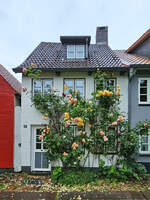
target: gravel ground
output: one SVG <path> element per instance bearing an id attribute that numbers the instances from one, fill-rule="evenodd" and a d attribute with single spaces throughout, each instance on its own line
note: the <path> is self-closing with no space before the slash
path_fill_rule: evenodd
<path id="1" fill-rule="evenodd" d="M 5 199 L 11 199 L 22 200 L 26 199 L 28 200 L 32 199 L 41 200 L 54 199 L 71 200 L 91 199 L 95 200 L 100 199 L 106 200 L 104 199 L 115 199 L 113 200 L 122 199 L 150 199 L 150 180 L 139 182 L 130 181 L 125 183 L 121 182 L 115 183 L 107 183 L 103 180 L 99 180 L 90 184 L 74 186 L 72 187 L 67 186 L 55 185 L 51 182 L 50 176 L 47 175 L 43 176 L 36 176 L 30 175 L 23 173 L 5 173 L 0 175 L 0 200 Z"/>

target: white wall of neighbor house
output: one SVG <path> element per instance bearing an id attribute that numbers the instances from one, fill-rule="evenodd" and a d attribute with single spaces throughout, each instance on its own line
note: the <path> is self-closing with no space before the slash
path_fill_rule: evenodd
<path id="1" fill-rule="evenodd" d="M 21 147 L 22 155 L 22 166 L 31 166 L 31 162 L 32 158 L 31 150 L 32 140 L 31 141 L 32 135 L 32 126 L 38 126 L 44 124 L 45 124 L 45 120 L 42 119 L 42 115 L 34 106 L 32 100 L 32 82 L 31 78 L 23 76 L 22 81 L 22 83 L 23 87 L 27 89 L 27 92 L 23 92 L 22 95 L 22 122 L 21 126 L 22 140 L 22 149 Z M 43 73 L 40 78 L 53 78 L 53 87 L 57 90 L 59 95 L 61 95 L 63 91 L 63 82 L 64 78 L 85 78 L 85 95 L 87 99 L 91 99 L 91 94 L 94 90 L 94 78 L 93 76 L 89 76 L 88 73 L 80 72 L 62 72 L 59 77 L 58 75 L 57 77 L 55 73 Z M 121 100 L 120 107 L 121 111 L 125 111 L 127 114 L 128 110 L 128 76 L 123 75 L 125 76 L 118 76 L 117 78 L 117 82 L 120 86 L 121 90 Z"/>
<path id="2" fill-rule="evenodd" d="M 20 172 L 21 170 L 21 107 L 19 106 L 15 106 L 14 115 L 15 115 L 14 118 L 15 119 L 14 124 L 15 122 L 14 129 L 14 171 L 16 172 Z"/>

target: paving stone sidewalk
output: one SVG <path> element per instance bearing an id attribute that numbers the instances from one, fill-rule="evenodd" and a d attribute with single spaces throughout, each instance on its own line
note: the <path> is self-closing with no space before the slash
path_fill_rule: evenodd
<path id="1" fill-rule="evenodd" d="M 150 200 L 150 192 L 104 192 L 94 191 L 92 192 L 69 192 L 57 194 L 58 193 L 38 192 L 6 192 L 0 193 L 0 200 Z"/>

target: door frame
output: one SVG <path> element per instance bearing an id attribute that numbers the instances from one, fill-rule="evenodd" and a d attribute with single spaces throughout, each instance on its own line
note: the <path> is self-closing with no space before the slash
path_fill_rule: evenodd
<path id="1" fill-rule="evenodd" d="M 35 138 L 36 130 L 44 127 L 42 126 L 38 125 L 36 126 L 32 126 L 31 135 L 31 171 L 51 171 L 51 165 L 49 160 L 48 168 L 35 168 L 35 154 L 36 150 L 35 145 L 36 145 L 35 141 L 36 142 Z M 37 151 L 38 152 L 47 152 L 45 151 L 39 151 L 41 150 Z"/>

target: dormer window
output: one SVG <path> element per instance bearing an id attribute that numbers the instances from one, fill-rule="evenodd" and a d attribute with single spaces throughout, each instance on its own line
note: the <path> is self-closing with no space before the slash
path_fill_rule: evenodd
<path id="1" fill-rule="evenodd" d="M 70 59 L 84 59 L 85 57 L 85 45 L 67 45 L 67 58 Z"/>
<path id="2" fill-rule="evenodd" d="M 89 52 L 89 48 L 91 37 L 89 36 L 60 36 L 60 40 L 64 48 L 63 47 L 64 51 L 63 53 L 64 59 L 72 60 L 75 59 L 88 59 Z"/>

